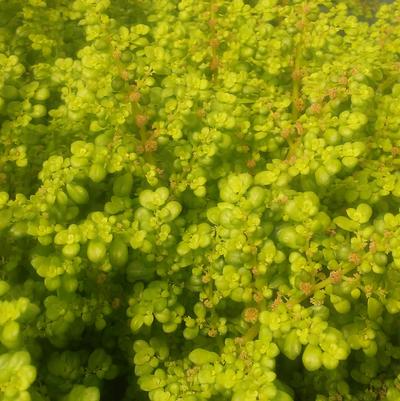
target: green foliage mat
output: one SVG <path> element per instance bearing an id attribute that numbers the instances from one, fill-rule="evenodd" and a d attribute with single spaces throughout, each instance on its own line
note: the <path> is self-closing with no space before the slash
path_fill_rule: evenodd
<path id="1" fill-rule="evenodd" d="M 376 1 L 271 0 L 0 0 L 0 401 L 400 401 L 400 0 L 383 5 Z"/>

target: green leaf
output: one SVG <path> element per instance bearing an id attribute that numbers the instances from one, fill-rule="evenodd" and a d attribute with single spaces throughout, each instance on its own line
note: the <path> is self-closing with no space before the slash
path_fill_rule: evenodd
<path id="1" fill-rule="evenodd" d="M 363 224 L 369 221 L 371 217 L 373 212 L 371 207 L 367 204 L 363 203 L 359 205 L 358 205 L 357 209 L 352 208 L 346 209 L 346 212 L 349 217 L 354 221 L 358 222 L 361 224 Z"/>
<path id="2" fill-rule="evenodd" d="M 196 365 L 203 365 L 209 363 L 215 362 L 219 359 L 219 355 L 214 352 L 209 351 L 201 348 L 197 348 L 190 352 L 189 356 L 189 360 Z"/>
<path id="3" fill-rule="evenodd" d="M 359 223 L 351 220 L 343 216 L 339 216 L 335 218 L 334 217 L 333 221 L 336 225 L 344 230 L 349 231 L 357 231 L 359 227 Z"/>
<path id="4" fill-rule="evenodd" d="M 375 298 L 371 297 L 369 298 L 368 299 L 368 308 L 367 306 L 368 315 L 369 319 L 374 320 L 375 320 L 382 315 L 384 309 L 382 303 L 378 300 Z"/>
<path id="5" fill-rule="evenodd" d="M 318 370 L 322 365 L 322 352 L 318 345 L 314 345 L 308 344 L 305 349 L 303 353 L 302 360 L 304 366 L 307 370 L 312 372 Z"/>

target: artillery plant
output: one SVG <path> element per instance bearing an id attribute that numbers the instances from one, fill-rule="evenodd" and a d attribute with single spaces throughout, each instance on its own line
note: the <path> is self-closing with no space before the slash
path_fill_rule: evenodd
<path id="1" fill-rule="evenodd" d="M 277 0 L 0 0 L 0 401 L 399 401 L 400 395 L 400 0 L 381 6 L 372 1 Z"/>

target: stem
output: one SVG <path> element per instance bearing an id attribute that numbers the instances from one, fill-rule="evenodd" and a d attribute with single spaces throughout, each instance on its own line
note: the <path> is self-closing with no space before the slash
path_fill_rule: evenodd
<path id="1" fill-rule="evenodd" d="M 298 101 L 300 92 L 300 78 L 295 76 L 297 75 L 300 69 L 303 40 L 303 34 L 301 34 L 299 43 L 296 48 L 294 59 L 294 62 L 292 76 L 293 83 L 292 92 L 292 116 L 293 120 L 297 120 L 299 114 L 298 110 L 296 106 L 296 102 Z"/>
<path id="2" fill-rule="evenodd" d="M 292 308 L 295 305 L 300 303 L 307 299 L 309 299 L 315 292 L 320 290 L 324 288 L 328 285 L 332 283 L 332 281 L 331 277 L 328 277 L 315 285 L 312 290 L 312 294 L 308 295 L 303 295 L 299 297 L 292 299 L 290 299 L 287 303 L 288 308 Z M 343 275 L 347 274 L 354 270 L 356 266 L 352 266 L 345 269 L 342 271 Z"/>
<path id="3" fill-rule="evenodd" d="M 215 85 L 218 73 L 218 66 L 213 67 L 213 63 L 214 63 L 216 59 L 218 63 L 218 58 L 217 47 L 213 44 L 211 44 L 211 62 L 210 64 L 212 76 L 212 80 Z M 210 21 L 214 21 L 215 17 L 215 0 L 210 0 Z M 216 40 L 216 30 L 214 24 L 210 24 L 211 36 L 211 42 L 217 41 Z"/>
<path id="4" fill-rule="evenodd" d="M 294 60 L 292 74 L 292 82 L 293 82 L 291 98 L 292 104 L 292 111 L 291 111 L 293 122 L 297 121 L 299 116 L 298 101 L 300 100 L 301 86 L 301 76 L 302 54 L 304 42 L 304 35 L 306 28 L 306 20 L 303 14 L 301 21 L 302 29 L 299 35 L 299 40 L 296 47 L 294 56 Z M 294 142 L 289 139 L 287 139 L 289 146 L 289 151 L 287 155 L 288 160 L 294 154 L 299 140 Z"/>
<path id="5" fill-rule="evenodd" d="M 245 343 L 251 341 L 255 338 L 256 338 L 259 332 L 259 324 L 254 324 L 246 331 L 242 337 Z"/>

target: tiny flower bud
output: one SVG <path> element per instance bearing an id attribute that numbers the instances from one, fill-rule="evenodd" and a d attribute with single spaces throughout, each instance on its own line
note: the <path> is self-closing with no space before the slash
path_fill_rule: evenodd
<path id="1" fill-rule="evenodd" d="M 146 124 L 148 120 L 148 117 L 146 115 L 138 114 L 137 114 L 135 118 L 136 125 L 140 128 L 144 127 Z"/>

